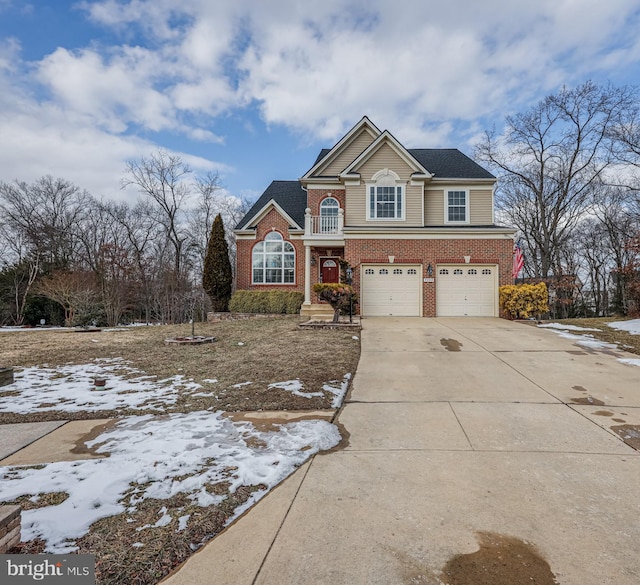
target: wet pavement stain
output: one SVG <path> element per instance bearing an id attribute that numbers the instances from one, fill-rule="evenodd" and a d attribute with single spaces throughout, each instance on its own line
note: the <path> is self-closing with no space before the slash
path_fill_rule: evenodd
<path id="1" fill-rule="evenodd" d="M 594 415 L 601 416 L 610 417 L 614 415 L 614 413 L 610 411 L 604 410 L 598 410 L 593 413 Z"/>
<path id="2" fill-rule="evenodd" d="M 612 426 L 611 430 L 615 432 L 619 436 L 620 436 L 625 443 L 634 449 L 640 451 L 640 425 L 632 425 L 626 424 L 624 425 Z"/>
<path id="3" fill-rule="evenodd" d="M 458 341 L 454 339 L 448 338 L 441 338 L 440 343 L 447 351 L 456 352 L 460 352 L 463 344 Z"/>
<path id="4" fill-rule="evenodd" d="M 444 567 L 440 578 L 443 585 L 519 585 L 523 584 L 534 585 L 559 585 L 547 562 L 532 545 L 516 538 L 490 533 L 478 533 L 480 548 L 475 553 L 457 555 L 450 559 Z"/>
<path id="5" fill-rule="evenodd" d="M 581 386 L 573 386 L 572 389 L 582 392 L 587 392 L 589 391 L 585 388 Z"/>
<path id="6" fill-rule="evenodd" d="M 98 458 L 110 457 L 110 453 L 97 453 L 97 451 L 104 443 L 93 444 L 92 447 L 87 447 L 86 443 L 95 439 L 105 431 L 110 429 L 115 426 L 118 421 L 114 419 L 105 423 L 97 425 L 92 428 L 90 432 L 84 435 L 77 440 L 74 447 L 68 451 L 73 454 L 83 455 Z"/>
<path id="7" fill-rule="evenodd" d="M 602 401 L 594 398 L 590 396 L 586 397 L 576 398 L 571 399 L 571 403 L 580 405 L 603 406 L 606 404 Z"/>
<path id="8" fill-rule="evenodd" d="M 620 423 L 626 423 L 626 420 L 624 419 L 617 418 L 613 418 L 612 421 Z"/>

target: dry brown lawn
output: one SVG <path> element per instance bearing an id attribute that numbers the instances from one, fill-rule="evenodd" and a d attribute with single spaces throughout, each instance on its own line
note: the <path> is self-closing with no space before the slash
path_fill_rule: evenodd
<path id="1" fill-rule="evenodd" d="M 324 384 L 335 380 L 337 387 L 347 373 L 355 373 L 360 351 L 359 340 L 353 340 L 354 330 L 301 330 L 298 316 L 196 325 L 196 335 L 215 336 L 216 342 L 202 345 L 167 345 L 164 339 L 191 335 L 190 325 L 138 327 L 112 330 L 79 332 L 68 330 L 10 331 L 0 332 L 0 367 L 60 366 L 68 364 L 86 364 L 101 358 L 122 358 L 131 366 L 161 380 L 179 374 L 204 386 L 204 392 L 215 396 L 195 397 L 188 391 L 164 412 L 187 412 L 208 409 L 240 412 L 262 410 L 311 410 L 331 408 L 332 394 L 311 398 L 296 396 L 284 390 L 267 388 L 271 384 L 300 378 L 306 392 L 320 392 Z M 98 585 L 153 585 L 223 528 L 239 506 L 263 486 L 243 486 L 231 493 L 227 482 L 206 485 L 206 490 L 225 497 L 221 504 L 200 508 L 181 494 L 167 500 L 143 500 L 133 511 L 102 519 L 92 525 L 88 533 L 77 541 L 78 552 L 97 555 L 96 576 Z M 20 415 L 0 413 L 0 424 L 16 422 L 117 417 L 146 412 L 124 409 L 119 411 L 47 412 Z M 69 497 L 64 491 L 40 495 L 35 504 L 29 494 L 11 502 L 28 508 L 55 505 Z M 134 527 L 155 522 L 160 505 L 166 507 L 173 520 L 168 525 L 138 532 Z M 10 551 L 15 554 L 42 552 L 46 543 L 36 538 Z M 177 517 L 191 514 L 187 529 L 178 531 Z M 0 388 L 0 401 L 12 393 L 9 386 Z M 202 381 L 216 379 L 217 384 Z"/>
<path id="2" fill-rule="evenodd" d="M 298 328 L 299 316 L 224 322 L 213 324 L 196 324 L 195 335 L 215 336 L 216 342 L 199 345 L 166 345 L 164 339 L 190 335 L 190 325 L 135 327 L 123 329 L 81 332 L 68 330 L 10 331 L 0 333 L 0 366 L 26 367 L 31 366 L 58 366 L 68 364 L 85 364 L 99 358 L 122 358 L 133 367 L 162 379 L 179 374 L 198 383 L 214 378 L 217 384 L 203 383 L 206 392 L 213 392 L 217 397 L 192 397 L 185 393 L 174 407 L 167 407 L 166 412 L 187 412 L 211 408 L 228 411 L 279 410 L 312 410 L 330 408 L 332 396 L 326 392 L 324 397 L 307 398 L 293 395 L 285 390 L 267 389 L 269 385 L 299 378 L 304 386 L 304 392 L 320 392 L 325 383 L 342 379 L 348 373 L 355 373 L 360 350 L 352 330 L 304 330 Z M 102 418 L 141 413 L 141 411 L 120 410 L 71 413 L 46 412 L 24 415 L 0 414 L 0 423 L 82 418 Z"/>

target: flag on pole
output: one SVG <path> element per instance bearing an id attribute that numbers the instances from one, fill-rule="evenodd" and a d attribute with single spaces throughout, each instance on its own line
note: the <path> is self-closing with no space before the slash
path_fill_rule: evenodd
<path id="1" fill-rule="evenodd" d="M 517 279 L 524 266 L 524 258 L 522 250 L 519 242 L 515 242 L 513 250 L 513 262 L 512 275 L 514 279 Z"/>

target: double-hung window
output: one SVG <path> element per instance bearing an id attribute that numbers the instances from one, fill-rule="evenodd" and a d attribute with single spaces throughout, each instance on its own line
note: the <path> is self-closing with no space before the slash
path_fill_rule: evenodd
<path id="1" fill-rule="evenodd" d="M 393 186 L 369 186 L 369 215 L 370 219 L 402 219 L 403 215 L 403 186 L 395 185 Z"/>
<path id="2" fill-rule="evenodd" d="M 465 190 L 448 190 L 446 193 L 446 218 L 446 222 L 451 223 L 469 223 L 469 217 L 468 192 Z"/>
<path id="3" fill-rule="evenodd" d="M 282 236 L 277 232 L 270 232 L 263 241 L 256 244 L 253 249 L 252 256 L 252 284 L 294 284 L 295 278 L 295 253 L 293 245 L 289 242 L 283 240 Z"/>

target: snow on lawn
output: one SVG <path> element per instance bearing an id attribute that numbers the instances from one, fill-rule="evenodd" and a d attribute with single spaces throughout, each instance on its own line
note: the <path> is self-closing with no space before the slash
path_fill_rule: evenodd
<path id="1" fill-rule="evenodd" d="M 600 329 L 594 328 L 585 328 L 573 325 L 557 323 L 552 323 L 542 324 L 536 325 L 541 328 L 545 328 L 558 329 L 566 331 L 601 331 Z"/>
<path id="2" fill-rule="evenodd" d="M 124 408 L 161 410 L 165 406 L 175 404 L 181 392 L 202 389 L 200 385 L 179 374 L 162 380 L 131 367 L 121 357 L 112 359 L 98 359 L 89 364 L 58 366 L 60 367 L 29 367 L 16 371 L 13 384 L 2 389 L 11 394 L 3 396 L 0 402 L 0 412 L 26 413 L 50 411 L 88 411 L 120 409 Z M 94 378 L 106 378 L 105 387 L 94 387 Z"/>
<path id="3" fill-rule="evenodd" d="M 640 368 L 640 359 L 623 358 L 619 358 L 618 361 L 622 363 L 630 365 L 639 366 Z"/>
<path id="4" fill-rule="evenodd" d="M 65 553 L 76 549 L 74 541 L 86 533 L 93 521 L 126 511 L 133 512 L 137 503 L 147 498 L 167 499 L 178 493 L 185 493 L 196 505 L 207 506 L 222 502 L 225 496 L 209 494 L 206 484 L 228 482 L 232 493 L 242 485 L 265 485 L 266 489 L 255 491 L 247 502 L 235 510 L 235 517 L 252 505 L 315 453 L 334 447 L 341 440 L 337 428 L 329 422 L 321 420 L 307 420 L 277 425 L 278 431 L 259 431 L 249 422 L 232 422 L 220 412 L 201 411 L 160 417 L 148 415 L 123 418 L 117 425 L 85 444 L 110 457 L 83 461 L 51 463 L 43 467 L 0 467 L 0 501 L 10 501 L 27 494 L 64 492 L 70 495 L 62 504 L 22 512 L 22 541 L 39 537 L 47 542 L 46 552 Z M 170 518 L 166 508 L 160 508 L 156 525 L 141 526 L 139 530 L 151 530 L 168 522 Z M 127 494 L 133 481 L 136 485 L 133 495 Z M 180 517 L 181 526 L 186 525 L 187 519 Z"/>
<path id="5" fill-rule="evenodd" d="M 269 384 L 268 389 L 274 388 L 281 389 L 290 392 L 295 395 L 307 398 L 318 397 L 323 397 L 325 392 L 329 393 L 333 395 L 332 408 L 339 408 L 346 393 L 351 375 L 350 373 L 346 373 L 342 382 L 334 380 L 324 384 L 322 388 L 323 392 L 303 392 L 303 382 L 299 379 Z"/>
<path id="6" fill-rule="evenodd" d="M 561 331 L 553 328 L 550 330 L 557 334 L 561 337 L 575 341 L 575 343 L 584 347 L 592 349 L 618 349 L 618 345 L 598 340 L 589 335 L 577 335 L 569 333 L 566 331 Z"/>
<path id="7" fill-rule="evenodd" d="M 619 330 L 626 331 L 633 335 L 640 335 L 640 319 L 636 319 L 619 322 L 606 323 L 610 327 Z"/>
<path id="8" fill-rule="evenodd" d="M 322 386 L 324 391 L 332 393 L 334 397 L 332 401 L 332 408 L 339 408 L 341 405 L 348 388 L 349 382 L 351 378 L 351 373 L 346 373 L 342 382 L 342 383 L 336 380 Z M 339 388 L 331 385 L 331 384 L 340 384 Z"/>

